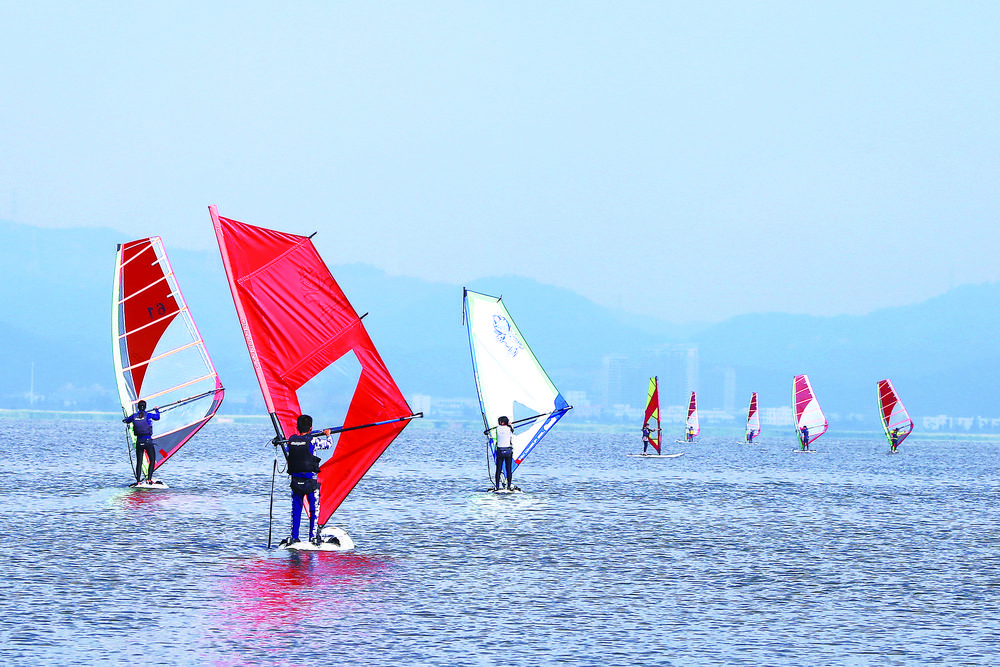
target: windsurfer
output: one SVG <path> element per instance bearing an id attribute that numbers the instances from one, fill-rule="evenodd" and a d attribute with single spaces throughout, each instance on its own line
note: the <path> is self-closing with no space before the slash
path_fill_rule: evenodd
<path id="1" fill-rule="evenodd" d="M 495 490 L 501 489 L 500 483 L 501 465 L 505 467 L 507 486 L 508 490 L 515 490 L 512 481 L 513 455 L 513 429 L 507 416 L 499 416 L 498 420 L 496 453 Z"/>
<path id="2" fill-rule="evenodd" d="M 801 437 L 801 446 L 802 450 L 809 450 L 809 430 L 807 426 L 802 426 L 800 431 Z"/>
<path id="3" fill-rule="evenodd" d="M 152 421 L 160 419 L 159 409 L 154 407 L 151 411 L 146 412 L 146 400 L 138 400 L 136 407 L 136 412 L 121 420 L 126 424 L 132 424 L 132 428 L 136 438 L 136 483 L 142 482 L 143 472 L 144 454 L 148 462 L 145 479 L 146 483 L 152 483 L 152 476 L 155 460 L 155 450 L 152 438 L 153 430 Z"/>
<path id="4" fill-rule="evenodd" d="M 647 455 L 647 448 L 650 444 L 650 436 L 652 431 L 647 421 L 643 426 L 642 429 L 643 455 Z"/>
<path id="5" fill-rule="evenodd" d="M 694 430 L 693 426 L 688 425 L 686 432 L 686 439 L 688 442 L 692 442 L 694 438 Z"/>
<path id="6" fill-rule="evenodd" d="M 757 433 L 755 430 L 751 429 L 747 434 L 746 439 L 747 443 L 751 443 L 753 442 L 753 438 L 755 437 Z"/>
<path id="7" fill-rule="evenodd" d="M 308 500 L 309 530 L 309 541 L 317 540 L 316 521 L 318 510 L 316 495 L 319 485 L 316 479 L 320 460 L 314 453 L 316 449 L 327 449 L 331 447 L 330 429 L 323 429 L 321 438 L 312 432 L 313 420 L 310 415 L 301 415 L 297 418 L 296 427 L 298 432 L 281 445 L 287 462 L 287 470 L 291 477 L 290 483 L 292 500 L 290 537 L 282 541 L 280 545 L 288 545 L 299 541 L 299 527 L 304 503 Z"/>
<path id="8" fill-rule="evenodd" d="M 891 451 L 896 452 L 898 446 L 899 436 L 899 428 L 895 428 L 891 431 L 890 436 Z"/>

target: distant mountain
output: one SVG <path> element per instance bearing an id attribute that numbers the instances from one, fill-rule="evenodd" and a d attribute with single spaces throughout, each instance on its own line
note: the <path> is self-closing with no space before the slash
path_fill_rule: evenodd
<path id="1" fill-rule="evenodd" d="M 921 304 L 883 309 L 864 316 L 815 317 L 772 313 L 738 316 L 718 324 L 680 326 L 603 308 L 572 292 L 519 277 L 507 276 L 469 282 L 468 288 L 502 297 L 535 352 L 562 391 L 583 391 L 597 404 L 606 396 L 638 406 L 645 398 L 645 376 L 666 373 L 658 352 L 672 345 L 697 347 L 700 364 L 698 388 L 702 408 L 723 408 L 727 376 L 739 411 L 752 391 L 759 392 L 762 406 L 788 405 L 792 375 L 807 372 L 827 412 L 864 414 L 869 427 L 875 426 L 875 382 L 891 376 L 913 414 L 994 415 L 1000 412 L 993 402 L 992 381 L 1000 367 L 995 337 L 1000 318 L 1000 284 L 964 286 Z M 21 407 L 27 399 L 34 362 L 34 391 L 48 408 L 118 410 L 111 360 L 110 304 L 116 244 L 132 240 L 108 229 L 44 230 L 0 221 L 0 300 L 0 407 Z M 365 264 L 330 265 L 358 312 L 369 313 L 364 323 L 405 394 L 475 398 L 467 335 L 462 322 L 462 287 L 390 275 Z M 217 252 L 184 250 L 166 247 L 183 291 L 228 392 L 223 411 L 260 411 L 260 398 Z M 606 355 L 616 355 L 629 370 L 614 393 L 603 363 Z M 682 403 L 683 396 L 663 395 L 663 405 Z"/>

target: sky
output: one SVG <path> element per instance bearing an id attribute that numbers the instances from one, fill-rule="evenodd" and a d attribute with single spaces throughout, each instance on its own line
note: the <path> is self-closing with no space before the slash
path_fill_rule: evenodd
<path id="1" fill-rule="evenodd" d="M 719 321 L 743 313 L 863 314 L 882 307 L 918 303 L 962 284 L 1000 280 L 1000 177 L 1000 3 L 846 2 L 60 2 L 0 0 L 0 217 L 39 227 L 104 227 L 122 231 L 124 240 L 160 234 L 169 248 L 215 249 L 207 205 L 236 220 L 302 234 L 318 232 L 315 242 L 330 265 L 361 262 L 401 275 L 460 285 L 481 277 L 517 274 L 577 292 L 597 303 L 678 323 Z"/>

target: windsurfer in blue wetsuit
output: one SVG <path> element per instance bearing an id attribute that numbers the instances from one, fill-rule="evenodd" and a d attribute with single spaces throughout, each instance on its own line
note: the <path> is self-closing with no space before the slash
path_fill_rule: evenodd
<path id="1" fill-rule="evenodd" d="M 136 412 L 121 420 L 126 424 L 132 424 L 133 432 L 136 438 L 136 452 L 137 458 L 135 475 L 137 484 L 141 482 L 143 478 L 142 469 L 145 455 L 148 461 L 147 472 L 145 480 L 147 484 L 152 483 L 152 476 L 155 460 L 155 450 L 152 438 L 153 430 L 152 421 L 160 419 L 159 408 L 154 408 L 147 413 L 145 400 L 138 400 L 136 407 Z"/>
<path id="2" fill-rule="evenodd" d="M 642 429 L 643 455 L 647 455 L 647 448 L 650 444 L 650 436 L 652 431 L 647 421 L 643 426 Z"/>
<path id="3" fill-rule="evenodd" d="M 309 541 L 316 540 L 316 520 L 318 509 L 316 495 L 319 485 L 316 479 L 320 460 L 314 453 L 316 449 L 326 449 L 331 446 L 330 429 L 325 429 L 321 432 L 323 437 L 312 433 L 313 419 L 308 415 L 300 415 L 297 419 L 296 427 L 298 432 L 281 445 L 287 462 L 287 470 L 291 477 L 290 481 L 292 500 L 290 537 L 282 541 L 279 545 L 288 545 L 299 541 L 299 526 L 304 503 L 309 502 Z"/>
<path id="4" fill-rule="evenodd" d="M 890 436 L 891 452 L 896 453 L 899 442 L 899 428 L 895 428 L 891 431 Z"/>
<path id="5" fill-rule="evenodd" d="M 512 491 L 517 488 L 513 486 L 512 479 L 513 455 L 513 429 L 507 416 L 500 416 L 498 419 L 496 452 L 495 491 L 501 488 L 500 484 L 501 466 L 503 465 L 505 469 L 507 482 L 507 488 Z"/>
<path id="6" fill-rule="evenodd" d="M 753 441 L 754 436 L 755 438 L 757 432 L 752 429 L 747 433 L 746 438 L 746 442 L 748 443 L 752 443 Z"/>
<path id="7" fill-rule="evenodd" d="M 801 446 L 802 450 L 809 450 L 809 431 L 807 426 L 803 426 L 800 431 L 801 435 Z"/>

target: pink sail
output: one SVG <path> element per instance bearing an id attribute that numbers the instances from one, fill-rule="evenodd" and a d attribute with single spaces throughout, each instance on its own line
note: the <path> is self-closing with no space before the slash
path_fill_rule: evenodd
<path id="1" fill-rule="evenodd" d="M 877 381 L 878 398 L 881 421 L 887 438 L 890 444 L 898 447 L 914 429 L 914 423 L 900 399 L 890 379 L 885 379 Z"/>
<path id="2" fill-rule="evenodd" d="M 751 396 L 748 409 L 746 429 L 746 441 L 750 442 L 761 433 L 761 424 L 758 409 L 758 395 L 754 391 Z"/>
<path id="3" fill-rule="evenodd" d="M 692 391 L 690 396 L 686 422 L 686 432 L 691 438 L 700 434 L 700 426 L 698 414 L 696 392 Z"/>
<path id="4" fill-rule="evenodd" d="M 343 425 L 332 428 L 340 434 L 333 456 L 322 464 L 318 478 L 321 483 L 318 522 L 321 528 L 363 476 L 415 415 L 410 409 L 366 331 L 360 319 L 308 237 L 257 227 L 219 216 L 214 206 L 209 207 L 241 326 L 267 408 L 278 436 L 284 438 L 294 433 L 297 416 L 302 412 L 296 392 L 309 380 L 346 355 L 353 353 L 362 369 Z"/>
<path id="5" fill-rule="evenodd" d="M 796 375 L 793 381 L 793 411 L 799 439 L 803 446 L 808 446 L 827 431 L 828 425 L 826 418 L 815 395 L 809 379 L 807 375 Z M 803 428 L 807 428 L 808 438 L 803 441 Z"/>

